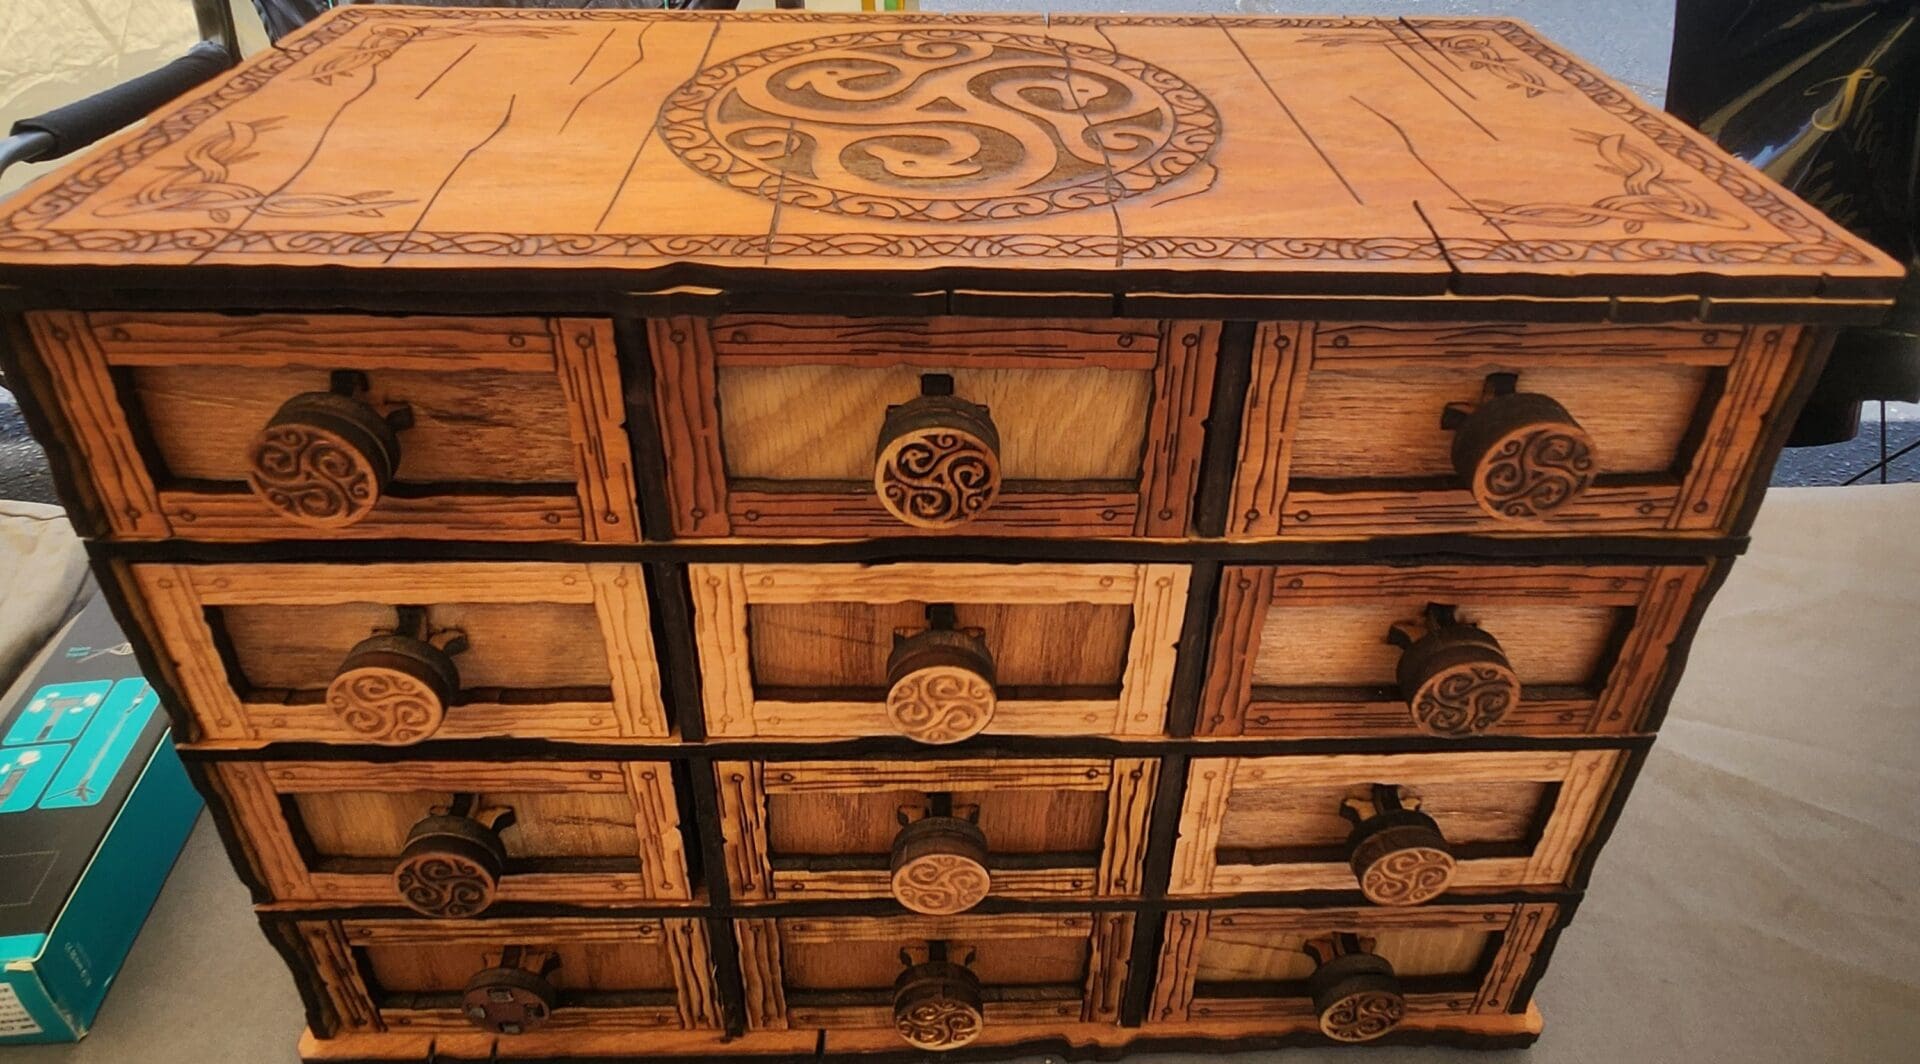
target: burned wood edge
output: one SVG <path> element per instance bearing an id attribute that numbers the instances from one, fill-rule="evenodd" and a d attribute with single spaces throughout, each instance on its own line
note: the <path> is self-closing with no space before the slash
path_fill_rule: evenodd
<path id="1" fill-rule="evenodd" d="M 1745 539 L 1750 531 L 1771 482 L 1771 476 L 1793 427 L 1815 389 L 1839 336 L 1838 328 L 1811 328 L 1803 329 L 1799 341 L 1797 378 L 1767 426 L 1751 457 L 1752 467 L 1744 483 L 1736 486 L 1740 500 L 1727 527 L 1728 534 Z"/>
<path id="2" fill-rule="evenodd" d="M 280 742 L 251 747 L 190 747 L 180 750 L 183 759 L 198 761 L 351 761 L 358 762 L 583 760 L 658 761 L 818 761 L 907 760 L 953 762 L 979 759 L 1164 757 L 1173 755 L 1259 757 L 1295 754 L 1400 753 L 1476 753 L 1506 751 L 1633 750 L 1653 743 L 1652 734 L 1627 735 L 1491 736 L 1457 739 L 1425 736 L 1289 739 L 1121 739 L 1098 736 L 992 736 L 934 749 L 901 737 L 880 736 L 846 740 L 715 740 L 702 743 L 639 741 L 628 743 L 585 743 L 516 739 L 433 740 L 405 747 L 373 747 L 315 742 Z"/>
<path id="3" fill-rule="evenodd" d="M 982 537 L 904 537 L 830 542 L 729 541 L 714 540 L 605 545 L 469 540 L 280 540 L 248 543 L 204 542 L 178 538 L 152 541 L 98 540 L 93 549 L 127 561 L 194 563 L 240 562 L 475 561 L 596 561 L 690 563 L 967 562 L 1087 562 L 1271 564 L 1339 564 L 1393 566 L 1495 562 L 1514 564 L 1633 564 L 1653 560 L 1689 561 L 1738 555 L 1749 546 L 1746 536 L 1649 534 L 1509 538 L 1470 533 L 1435 533 L 1367 539 L 1234 541 L 1221 540 L 1037 539 Z"/>
<path id="4" fill-rule="evenodd" d="M 41 445 L 52 473 L 56 497 L 80 536 L 90 539 L 108 535 L 108 526 L 85 458 L 76 443 L 77 438 L 58 403 L 53 400 L 45 368 L 36 355 L 24 321 L 19 315 L 0 316 L 0 369 L 36 442 Z"/>
<path id="5" fill-rule="evenodd" d="M 627 434 L 631 445 L 636 497 L 640 511 L 642 538 L 652 541 L 665 540 L 672 536 L 673 520 L 668 501 L 666 451 L 653 398 L 657 386 L 644 320 L 622 315 L 613 320 L 617 363 L 622 383 L 622 400 L 627 417 Z"/>
<path id="6" fill-rule="evenodd" d="M 707 740 L 703 690 L 697 658 L 693 611 L 685 566 L 676 564 L 652 563 L 647 568 L 653 607 L 652 615 L 656 653 L 661 665 L 663 695 L 670 708 L 670 714 L 683 742 L 696 743 Z"/>
<path id="7" fill-rule="evenodd" d="M 1198 535 L 1216 537 L 1224 535 L 1235 479 L 1238 473 L 1238 454 L 1251 375 L 1252 350 L 1258 324 L 1250 321 L 1226 321 L 1223 326 L 1215 372 L 1213 393 L 1205 424 L 1205 440 L 1191 526 Z"/>

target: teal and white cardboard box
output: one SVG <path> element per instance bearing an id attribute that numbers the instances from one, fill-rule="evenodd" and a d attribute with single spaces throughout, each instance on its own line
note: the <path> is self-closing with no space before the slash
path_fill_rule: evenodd
<path id="1" fill-rule="evenodd" d="M 174 750 L 157 696 L 138 671 L 131 649 L 103 600 L 96 596 L 66 627 L 0 703 L 0 1044 L 74 1041 L 88 1032 L 203 805 Z"/>

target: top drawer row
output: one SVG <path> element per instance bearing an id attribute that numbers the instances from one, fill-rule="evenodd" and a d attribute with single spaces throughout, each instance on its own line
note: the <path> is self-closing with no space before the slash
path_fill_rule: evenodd
<path id="1" fill-rule="evenodd" d="M 1253 331 L 1250 363 L 1223 360 L 1220 322 L 1129 320 L 868 319 L 750 316 L 651 319 L 624 369 L 609 320 L 39 312 L 27 318 L 45 384 L 84 460 L 108 530 L 117 538 L 251 541 L 316 537 L 638 542 L 641 492 L 667 500 L 652 538 L 845 538 L 950 534 L 1041 537 L 1338 537 L 1442 532 L 1641 533 L 1729 531 L 1769 423 L 1806 348 L 1797 326 L 1263 323 Z M 1238 434 L 1233 478 L 1219 480 L 1213 529 L 1195 518 L 1207 432 Z M 1219 365 L 1247 381 L 1239 424 L 1210 416 Z M 652 452 L 656 425 L 663 469 L 655 473 L 632 457 Z"/>

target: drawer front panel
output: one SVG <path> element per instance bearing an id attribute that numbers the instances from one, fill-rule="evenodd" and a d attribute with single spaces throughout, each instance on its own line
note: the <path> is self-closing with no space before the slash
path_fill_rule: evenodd
<path id="1" fill-rule="evenodd" d="M 28 315 L 29 326 L 92 478 L 106 520 L 116 538 L 248 541 L 323 537 L 638 542 L 631 454 L 611 323 L 587 319 L 402 317 L 39 312 Z M 389 434 L 384 443 L 369 444 L 368 432 Z M 317 414 L 308 397 L 324 395 Z"/>
<path id="2" fill-rule="evenodd" d="M 720 762 L 715 767 L 731 896 L 746 901 L 892 897 L 923 912 L 928 904 L 969 907 L 987 895 L 1016 898 L 1137 897 L 1159 764 L 1154 759 L 978 761 L 934 762 Z M 914 845 L 937 817 L 971 822 L 981 834 L 965 865 L 929 882 L 911 883 L 900 871 L 919 850 Z M 928 895 L 961 892 L 956 900 Z"/>
<path id="3" fill-rule="evenodd" d="M 652 642 L 644 568 L 628 563 L 454 563 L 131 565 L 127 573 L 194 717 L 197 743 L 234 745 L 297 741 L 405 744 L 423 740 L 495 737 L 596 740 L 665 737 L 669 731 Z M 368 649 L 368 641 L 382 633 L 399 633 L 407 642 Z"/>
<path id="4" fill-rule="evenodd" d="M 704 919 L 496 919 L 459 924 L 422 920 L 298 920 L 266 926 L 300 955 L 335 1018 L 335 1029 L 314 1031 L 322 1037 L 366 1032 L 479 1033 L 463 1011 L 486 999 L 487 973 L 506 967 L 531 974 L 551 1005 L 519 1030 L 485 1029 L 503 1036 L 503 1051 L 517 1034 L 719 1028 L 722 1024 L 712 971 L 711 947 Z"/>
<path id="5" fill-rule="evenodd" d="M 1320 1013 L 1327 1001 L 1314 996 L 1325 984 L 1314 979 L 1329 946 L 1367 953 L 1384 960 L 1392 973 L 1373 988 L 1400 999 L 1406 1026 L 1473 1015 L 1521 1013 L 1529 1006 L 1526 987 L 1561 912 L 1553 903 L 1488 906 L 1450 906 L 1403 910 L 1228 910 L 1169 912 L 1147 1021 L 1149 1026 L 1239 1020 L 1321 1022 L 1323 1031 L 1332 1026 L 1342 1041 L 1363 1041 L 1387 1032 L 1383 1029 L 1356 1030 Z"/>
<path id="6" fill-rule="evenodd" d="M 964 966 L 979 980 L 978 1034 L 1023 1025 L 1055 1028 L 1074 1023 L 1116 1024 L 1127 973 L 1135 914 L 1113 913 L 927 917 L 742 919 L 734 923 L 746 993 L 747 1026 L 753 1031 L 820 1028 L 828 1030 L 895 1029 L 895 983 L 909 967 L 940 957 Z"/>
<path id="7" fill-rule="evenodd" d="M 1792 326 L 1585 326 L 1526 324 L 1402 324 L 1273 322 L 1259 328 L 1227 533 L 1230 538 L 1379 535 L 1463 532 L 1550 534 L 1709 532 L 1730 527 L 1759 457 L 1761 431 L 1778 411 L 1794 368 L 1804 359 L 1803 330 Z M 1502 392 L 1547 398 L 1558 410 L 1544 415 L 1536 399 L 1526 411 L 1495 401 Z"/>
<path id="8" fill-rule="evenodd" d="M 895 733 L 936 745 L 977 734 L 1150 736 L 1163 732 L 1188 583 L 1188 568 L 1176 565 L 810 564 L 757 563 L 689 566 L 708 733 L 714 737 L 846 738 Z M 973 693 L 965 698 L 915 692 L 909 642 L 941 627 L 965 632 L 981 659 L 965 668 Z"/>
<path id="9" fill-rule="evenodd" d="M 1627 734 L 1640 730 L 1710 569 L 1702 565 L 1486 566 L 1234 566 L 1223 571 L 1209 672 L 1195 732 L 1203 736 L 1313 737 Z M 1471 662 L 1448 656 L 1447 646 L 1490 640 L 1493 651 Z M 1469 665 L 1497 667 L 1497 691 L 1475 681 Z"/>
<path id="10" fill-rule="evenodd" d="M 1469 753 L 1300 755 L 1258 758 L 1206 758 L 1190 761 L 1169 893 L 1194 897 L 1256 892 L 1362 890 L 1377 897 L 1362 870 L 1397 849 L 1407 851 L 1405 877 L 1425 876 L 1421 862 L 1431 859 L 1445 868 L 1411 900 L 1417 904 L 1444 891 L 1567 887 L 1629 759 L 1624 750 L 1496 751 Z M 1400 805 L 1423 815 L 1427 833 L 1422 841 L 1363 852 L 1361 842 L 1387 823 L 1421 819 L 1396 812 L 1379 790 L 1395 791 Z M 1410 903 L 1404 896 L 1380 902 L 1389 905 Z M 1434 859 L 1428 851 L 1438 849 L 1448 856 Z"/>
<path id="11" fill-rule="evenodd" d="M 1108 537 L 1184 535 L 1193 496 L 1219 338 L 1218 323 L 1109 320 L 922 319 L 727 316 L 659 319 L 649 323 L 677 536 L 853 538 L 950 532 L 974 535 Z M 884 438 L 893 438 L 890 408 L 909 409 L 924 395 L 945 396 L 985 411 L 990 430 L 968 421 L 970 438 L 989 442 L 963 449 L 990 467 L 948 479 L 940 469 L 903 464 L 877 481 Z M 972 488 L 977 477 L 992 483 L 994 495 Z M 888 502 L 879 484 L 892 484 L 901 494 Z M 902 510 L 938 520 L 906 520 Z M 936 443 L 941 462 L 954 452 Z M 945 413 L 930 424 L 955 425 Z"/>
<path id="12" fill-rule="evenodd" d="M 585 906 L 616 906 L 692 899 L 678 793 L 670 765 L 653 762 L 562 762 L 518 763 L 421 761 L 395 764 L 348 762 L 218 762 L 207 770 L 239 827 L 249 861 L 278 904 L 411 907 L 429 916 L 476 917 L 493 905 L 525 902 Z"/>

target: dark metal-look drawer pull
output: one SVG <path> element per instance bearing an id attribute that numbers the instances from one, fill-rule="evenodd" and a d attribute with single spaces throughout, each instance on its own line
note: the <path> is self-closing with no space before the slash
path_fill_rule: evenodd
<path id="1" fill-rule="evenodd" d="M 1420 800 L 1402 794 L 1397 786 L 1375 784 L 1368 799 L 1347 799 L 1339 812 L 1354 825 L 1347 841 L 1348 861 L 1363 894 L 1376 905 L 1401 907 L 1420 905 L 1444 893 L 1453 879 L 1456 863 L 1450 847 L 1433 818 L 1420 810 Z"/>
<path id="2" fill-rule="evenodd" d="M 396 626 L 358 642 L 347 654 L 326 690 L 326 707 L 361 741 L 385 745 L 408 745 L 432 736 L 444 720 L 447 708 L 461 686 L 453 656 L 467 650 L 467 636 L 457 628 L 432 629 L 425 607 L 398 607 Z"/>
<path id="3" fill-rule="evenodd" d="M 929 814 L 918 820 L 910 820 L 903 809 L 901 816 L 903 827 L 894 840 L 890 861 L 890 888 L 894 897 L 907 909 L 927 915 L 952 915 L 972 909 L 989 894 L 991 887 L 986 836 L 975 822 L 979 809 L 972 809 L 973 818 L 952 815 L 951 797 L 935 794 Z"/>
<path id="4" fill-rule="evenodd" d="M 933 374 L 922 376 L 922 396 L 887 409 L 875 453 L 874 488 L 883 507 L 897 519 L 918 529 L 943 530 L 967 523 L 991 506 L 1001 490 L 1000 439 L 987 407 L 953 396 L 951 377 Z"/>
<path id="5" fill-rule="evenodd" d="M 482 1030 L 495 1034 L 514 1035 L 527 1033 L 541 1027 L 550 1019 L 558 1000 L 558 991 L 548 977 L 560 964 L 557 954 L 510 945 L 496 957 L 490 956 L 491 966 L 475 974 L 466 985 L 462 997 L 462 1013 L 469 1022 Z"/>
<path id="6" fill-rule="evenodd" d="M 298 394 L 285 402 L 252 441 L 247 453 L 248 483 L 255 495 L 280 517 L 319 529 L 340 529 L 364 519 L 379 502 L 400 463 L 401 453 L 398 433 L 414 424 L 410 407 L 401 405 L 383 414 L 363 398 L 369 387 L 364 373 L 343 371 L 333 373 L 331 390 Z"/>
<path id="7" fill-rule="evenodd" d="M 1375 941 L 1355 934 L 1342 932 L 1309 940 L 1302 948 L 1318 965 L 1307 983 L 1321 1031 L 1336 1041 L 1352 1043 L 1372 1041 L 1390 1032 L 1404 1019 L 1406 1002 L 1390 962 L 1373 952 Z"/>
<path id="8" fill-rule="evenodd" d="M 1455 433 L 1450 454 L 1456 472 L 1465 482 L 1479 507 L 1502 521 L 1547 518 L 1572 502 L 1591 486 L 1596 468 L 1593 441 L 1562 404 L 1544 394 L 1516 392 L 1517 375 L 1510 373 L 1490 374 L 1478 404 L 1449 403 L 1442 416 L 1441 427 Z"/>
<path id="9" fill-rule="evenodd" d="M 994 661 L 980 630 L 953 628 L 950 608 L 933 606 L 928 613 L 934 626 L 911 636 L 897 634 L 888 661 L 888 692 L 885 709 L 888 720 L 900 735 L 926 744 L 950 744 L 975 736 L 991 724 L 997 705 Z"/>
<path id="10" fill-rule="evenodd" d="M 425 916 L 444 919 L 462 919 L 480 915 L 495 902 L 507 855 L 499 833 L 512 824 L 514 813 L 510 807 L 479 808 L 477 795 L 457 795 L 449 806 L 436 808 L 412 827 L 393 871 L 394 884 L 404 904 Z"/>
<path id="11" fill-rule="evenodd" d="M 949 961 L 946 941 L 928 943 L 929 960 L 915 965 L 909 951 L 901 950 L 901 962 L 909 967 L 895 981 L 892 1012 L 896 1030 L 906 1042 L 918 1050 L 939 1052 L 956 1049 L 975 1041 L 984 1030 L 983 992 L 979 977 L 970 970 L 971 954 L 960 964 Z"/>
<path id="12" fill-rule="evenodd" d="M 1430 735 L 1454 737 L 1481 733 L 1497 724 L 1521 697 L 1521 683 L 1497 639 L 1479 627 L 1459 621 L 1454 606 L 1430 604 L 1421 622 L 1401 622 L 1391 627 L 1387 640 L 1403 650 L 1397 669 L 1397 684 L 1416 727 Z"/>

